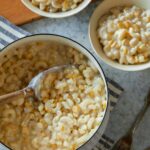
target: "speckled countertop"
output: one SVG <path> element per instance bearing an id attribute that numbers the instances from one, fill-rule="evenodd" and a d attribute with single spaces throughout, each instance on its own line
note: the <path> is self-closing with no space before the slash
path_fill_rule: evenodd
<path id="1" fill-rule="evenodd" d="M 117 70 L 112 68 L 105 64 L 99 59 L 106 76 L 112 79 L 118 83 L 123 87 L 125 91 L 117 105 L 113 111 L 111 115 L 107 130 L 106 131 L 108 135 L 114 139 L 118 139 L 124 134 L 125 134 L 128 129 L 131 125 L 137 114 L 140 110 L 144 103 L 144 99 L 150 87 L 150 69 L 143 71 L 132 73 L 134 72 L 126 72 Z M 78 14 L 72 17 L 60 19 L 43 19 L 21 26 L 26 30 L 32 33 L 52 33 L 66 36 L 73 39 L 77 41 L 93 52 L 89 42 L 88 33 L 88 29 L 89 19 L 94 9 L 98 4 L 99 2 L 94 3 L 89 5 L 85 10 Z M 150 146 L 150 109 L 149 109 L 136 133 L 134 138 L 133 149 L 136 150 L 143 150 L 149 146 Z"/>

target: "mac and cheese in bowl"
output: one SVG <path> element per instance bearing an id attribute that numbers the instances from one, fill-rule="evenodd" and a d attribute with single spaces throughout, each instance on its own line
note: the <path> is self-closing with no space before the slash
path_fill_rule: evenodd
<path id="1" fill-rule="evenodd" d="M 66 69 L 62 72 L 56 75 L 48 75 L 43 81 L 41 88 L 41 98 L 38 102 L 33 98 L 29 97 L 27 98 L 21 97 L 12 101 L 11 103 L 0 106 L 0 140 L 14 150 L 65 150 L 74 150 L 78 148 L 90 139 L 98 129 L 104 117 L 107 105 L 107 93 L 105 81 L 104 81 L 97 68 L 80 52 L 74 48 L 64 45 L 52 42 L 47 42 L 40 41 L 27 43 L 22 46 L 16 47 L 7 52 L 3 56 L 0 68 L 1 74 L 0 91 L 0 95 L 24 88 L 36 74 L 53 66 L 71 63 L 72 64 L 79 64 L 79 68 L 74 68 L 71 70 Z"/>
<path id="2" fill-rule="evenodd" d="M 105 55 L 112 60 L 116 61 L 121 64 L 126 65 L 132 65 L 145 63 L 150 61 L 150 14 L 148 10 L 145 10 L 136 6 L 123 6 L 121 7 L 115 7 L 111 9 L 109 13 L 105 15 L 99 20 L 99 24 L 97 32 L 100 42 L 100 44 L 102 44 Z"/>
<path id="3" fill-rule="evenodd" d="M 52 13 L 57 12 L 62 12 L 74 9 L 77 7 L 78 7 L 78 5 L 82 3 L 84 0 L 30 0 L 30 1 L 32 4 L 33 5 L 41 10 L 48 12 L 54 12 Z"/>

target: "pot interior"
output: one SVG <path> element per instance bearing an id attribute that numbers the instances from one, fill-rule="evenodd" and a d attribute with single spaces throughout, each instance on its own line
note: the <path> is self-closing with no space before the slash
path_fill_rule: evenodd
<path id="1" fill-rule="evenodd" d="M 9 45 L 4 49 L 2 51 L 0 54 L 1 66 L 0 70 L 1 72 L 2 81 L 0 85 L 0 95 L 6 94 L 14 91 L 19 90 L 27 86 L 30 80 L 36 75 L 40 72 L 45 70 L 53 66 L 61 65 L 71 63 L 79 64 L 83 64 L 87 61 L 90 66 L 94 69 L 97 69 L 104 82 L 105 86 L 106 100 L 106 109 L 105 109 L 101 118 L 101 121 L 103 121 L 108 105 L 108 91 L 106 82 L 105 77 L 99 63 L 93 55 L 81 45 L 69 39 L 55 35 L 34 35 L 32 36 L 23 38 Z M 93 135 L 93 134 L 86 140 L 87 142 Z M 0 111 L 3 111 L 3 108 L 0 108 Z M 10 138 L 11 141 L 14 138 Z M 11 130 L 11 126 L 10 124 L 10 128 Z"/>

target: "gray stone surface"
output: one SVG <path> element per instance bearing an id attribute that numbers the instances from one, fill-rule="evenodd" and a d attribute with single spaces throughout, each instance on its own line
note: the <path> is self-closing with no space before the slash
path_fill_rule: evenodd
<path id="1" fill-rule="evenodd" d="M 125 91 L 122 96 L 120 100 L 110 116 L 110 120 L 106 131 L 109 136 L 115 139 L 121 138 L 120 137 L 125 134 L 128 129 L 131 125 L 137 114 L 140 110 L 144 103 L 144 99 L 150 87 L 150 69 L 144 71 L 136 72 L 127 72 L 116 70 L 105 64 L 99 59 L 106 75 L 118 83 L 123 87 Z M 24 29 L 32 33 L 52 33 L 66 36 L 73 39 L 77 41 L 86 47 L 93 52 L 89 42 L 88 33 L 88 27 L 89 19 L 94 9 L 99 2 L 92 4 L 82 12 L 72 17 L 61 19 L 42 19 L 22 26 Z M 143 120 L 139 128 L 136 133 L 134 138 L 133 149 L 136 150 L 143 150 L 150 145 L 150 110 L 149 110 Z"/>

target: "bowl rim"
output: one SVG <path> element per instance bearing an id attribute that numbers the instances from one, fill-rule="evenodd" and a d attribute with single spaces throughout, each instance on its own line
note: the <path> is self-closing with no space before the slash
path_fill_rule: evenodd
<path id="1" fill-rule="evenodd" d="M 66 11 L 62 12 L 58 12 L 52 13 L 53 12 L 48 12 L 41 10 L 35 6 L 30 3 L 29 0 L 21 0 L 21 1 L 28 9 L 37 14 L 44 17 L 53 18 L 63 18 L 68 17 L 74 15 L 78 13 L 84 9 L 89 5 L 92 0 L 82 0 L 84 1 L 80 3 L 79 6 L 76 7 L 76 8 Z"/>
<path id="2" fill-rule="evenodd" d="M 76 149 L 78 150 L 88 143 L 100 129 L 103 125 L 105 121 L 107 118 L 107 114 L 109 114 L 110 110 L 110 97 L 108 85 L 107 80 L 107 78 L 102 67 L 101 66 L 100 62 L 98 60 L 86 47 L 74 40 L 65 36 L 57 34 L 53 34 L 45 33 L 47 34 L 43 33 L 39 33 L 41 34 L 36 34 L 28 35 L 24 37 L 18 39 L 10 43 L 2 49 L 1 48 L 0 53 L 4 51 L 5 51 L 5 49 L 9 48 L 18 42 L 27 38 L 30 38 L 38 36 L 48 36 L 61 38 L 68 41 L 72 42 L 79 46 L 83 49 L 88 52 L 91 57 L 93 57 L 94 61 L 95 60 L 99 67 L 101 71 L 102 76 L 103 74 L 103 79 L 105 83 L 106 95 L 107 106 L 104 112 L 103 119 L 102 118 L 101 123 L 93 135 L 83 144 L 79 147 Z"/>
<path id="3" fill-rule="evenodd" d="M 147 62 L 142 64 L 128 65 L 124 65 L 112 60 L 111 59 L 107 57 L 103 51 L 103 49 L 100 50 L 101 51 L 99 54 L 98 50 L 99 52 L 99 49 L 96 47 L 93 41 L 94 41 L 93 37 L 94 35 L 94 39 L 97 35 L 95 35 L 92 33 L 93 29 L 92 25 L 93 23 L 93 21 L 97 22 L 97 27 L 98 25 L 98 20 L 94 20 L 95 17 L 97 15 L 97 11 L 101 9 L 101 7 L 103 4 L 108 2 L 109 1 L 111 0 L 106 0 L 104 1 L 103 1 L 97 6 L 92 15 L 89 22 L 88 29 L 88 34 L 90 42 L 90 44 L 95 53 L 99 56 L 97 57 L 100 57 L 101 60 L 108 65 L 116 69 L 118 69 L 124 71 L 128 71 L 132 72 L 145 70 L 150 68 L 150 61 Z M 100 53 L 102 53 L 106 56 L 102 56 Z M 101 14 L 99 18 L 99 19 L 101 18 Z M 114 7 L 116 6 L 112 6 L 112 8 Z M 99 45 L 101 45 L 100 42 Z M 97 38 L 98 40 L 98 37 Z"/>

